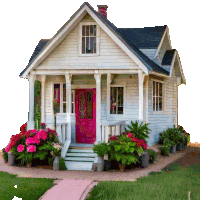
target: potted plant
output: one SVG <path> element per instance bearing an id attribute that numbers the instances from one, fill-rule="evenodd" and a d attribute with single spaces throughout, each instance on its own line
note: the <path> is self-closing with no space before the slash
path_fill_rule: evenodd
<path id="1" fill-rule="evenodd" d="M 160 148 L 161 152 L 161 155 L 164 156 L 169 156 L 169 148 L 165 146 Z"/>
<path id="2" fill-rule="evenodd" d="M 2 154 L 4 162 L 7 163 L 8 159 L 8 154 L 5 150 L 5 148 L 2 149 Z"/>
<path id="3" fill-rule="evenodd" d="M 46 124 L 45 123 L 41 123 L 41 129 L 46 130 Z"/>
<path id="4" fill-rule="evenodd" d="M 142 124 L 144 123 L 142 121 L 140 125 L 139 126 L 137 119 L 135 123 L 134 124 L 131 120 L 131 126 L 127 125 L 128 129 L 125 128 L 125 131 L 128 135 L 128 133 L 132 133 L 134 137 L 139 139 L 140 140 L 142 139 L 147 143 L 146 139 L 149 138 L 149 130 L 152 130 L 148 128 L 149 123 Z"/>
<path id="5" fill-rule="evenodd" d="M 56 143 L 52 143 L 52 149 L 51 153 L 54 158 L 53 165 L 53 170 L 59 170 L 59 160 L 61 152 L 62 146 L 60 144 Z"/>
<path id="6" fill-rule="evenodd" d="M 176 147 L 176 151 L 179 151 L 183 149 L 182 147 L 183 147 L 184 138 L 181 131 L 178 129 L 177 140 L 178 142 Z"/>
<path id="7" fill-rule="evenodd" d="M 48 158 L 51 154 L 50 153 L 52 150 L 52 142 L 57 143 L 58 141 L 58 136 L 56 132 L 56 131 L 47 128 L 47 131 L 43 130 L 38 131 L 35 129 L 26 131 L 26 124 L 25 124 L 20 128 L 21 132 L 20 133 L 12 136 L 9 143 L 5 149 L 6 152 L 10 152 L 10 150 L 11 150 L 16 158 L 16 160 L 20 161 L 22 165 L 26 164 L 29 168 L 30 167 L 32 163 L 38 159 L 41 161 L 47 160 Z"/>
<path id="8" fill-rule="evenodd" d="M 104 167 L 104 156 L 106 153 L 107 155 L 110 149 L 111 149 L 108 145 L 107 143 L 103 142 L 99 142 L 99 144 L 95 144 L 93 148 L 93 150 L 96 154 L 97 152 L 98 157 L 97 158 L 97 171 L 103 171 Z"/>
<path id="9" fill-rule="evenodd" d="M 157 156 L 157 153 L 151 149 L 147 149 L 146 151 L 148 152 L 149 156 L 149 163 L 153 164 L 154 163 Z"/>
<path id="10" fill-rule="evenodd" d="M 117 160 L 121 171 L 124 171 L 126 165 L 130 165 L 132 163 L 137 163 L 139 160 L 139 156 L 141 156 L 146 148 L 147 146 L 144 140 L 140 140 L 137 138 L 133 137 L 133 134 L 131 133 L 126 134 L 126 132 L 124 132 L 118 136 L 115 135 L 110 137 L 108 141 L 111 148 L 110 152 L 111 160 Z"/>

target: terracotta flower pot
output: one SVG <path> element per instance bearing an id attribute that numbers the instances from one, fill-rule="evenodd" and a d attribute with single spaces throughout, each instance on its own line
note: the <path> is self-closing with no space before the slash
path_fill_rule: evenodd
<path id="1" fill-rule="evenodd" d="M 119 163 L 119 165 L 120 171 L 124 172 L 125 170 L 125 166 L 127 166 L 122 164 L 122 163 Z"/>

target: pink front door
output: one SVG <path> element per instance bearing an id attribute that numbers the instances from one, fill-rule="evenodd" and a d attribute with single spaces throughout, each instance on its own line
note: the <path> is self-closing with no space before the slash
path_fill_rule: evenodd
<path id="1" fill-rule="evenodd" d="M 76 143 L 89 143 L 93 144 L 96 140 L 96 89 L 80 89 L 76 90 L 76 95 L 75 99 L 76 105 Z"/>

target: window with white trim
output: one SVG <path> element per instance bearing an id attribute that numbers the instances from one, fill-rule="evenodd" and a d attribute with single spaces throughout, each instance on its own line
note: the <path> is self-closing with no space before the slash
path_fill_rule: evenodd
<path id="1" fill-rule="evenodd" d="M 97 30 L 96 25 L 82 25 L 82 43 L 81 47 L 82 47 L 81 53 L 84 54 L 96 54 L 97 52 L 97 44 L 96 46 L 97 42 L 96 43 L 97 39 Z"/>
<path id="2" fill-rule="evenodd" d="M 163 83 L 155 81 L 153 81 L 153 111 L 163 111 Z"/>
<path id="3" fill-rule="evenodd" d="M 58 84 L 54 84 L 54 96 L 53 103 L 54 101 L 53 107 L 54 113 L 66 113 L 66 102 L 67 104 L 66 97 L 66 84 L 64 83 L 59 84 L 58 82 Z M 71 90 L 71 112 L 72 114 L 75 113 L 75 90 Z"/>
<path id="4" fill-rule="evenodd" d="M 124 94 L 124 88 L 122 87 L 111 87 L 110 92 L 110 114 L 123 114 L 123 110 Z"/>

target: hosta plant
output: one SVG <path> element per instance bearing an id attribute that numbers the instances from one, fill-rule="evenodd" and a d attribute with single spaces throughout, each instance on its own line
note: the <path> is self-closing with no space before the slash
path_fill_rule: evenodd
<path id="1" fill-rule="evenodd" d="M 132 133 L 134 137 L 138 138 L 139 140 L 143 139 L 147 144 L 147 140 L 145 139 L 149 138 L 149 131 L 152 130 L 148 128 L 149 123 L 142 124 L 144 123 L 142 122 L 139 124 L 137 120 L 136 121 L 134 124 L 131 120 L 131 126 L 127 125 L 128 129 L 125 128 L 126 133 Z"/>

